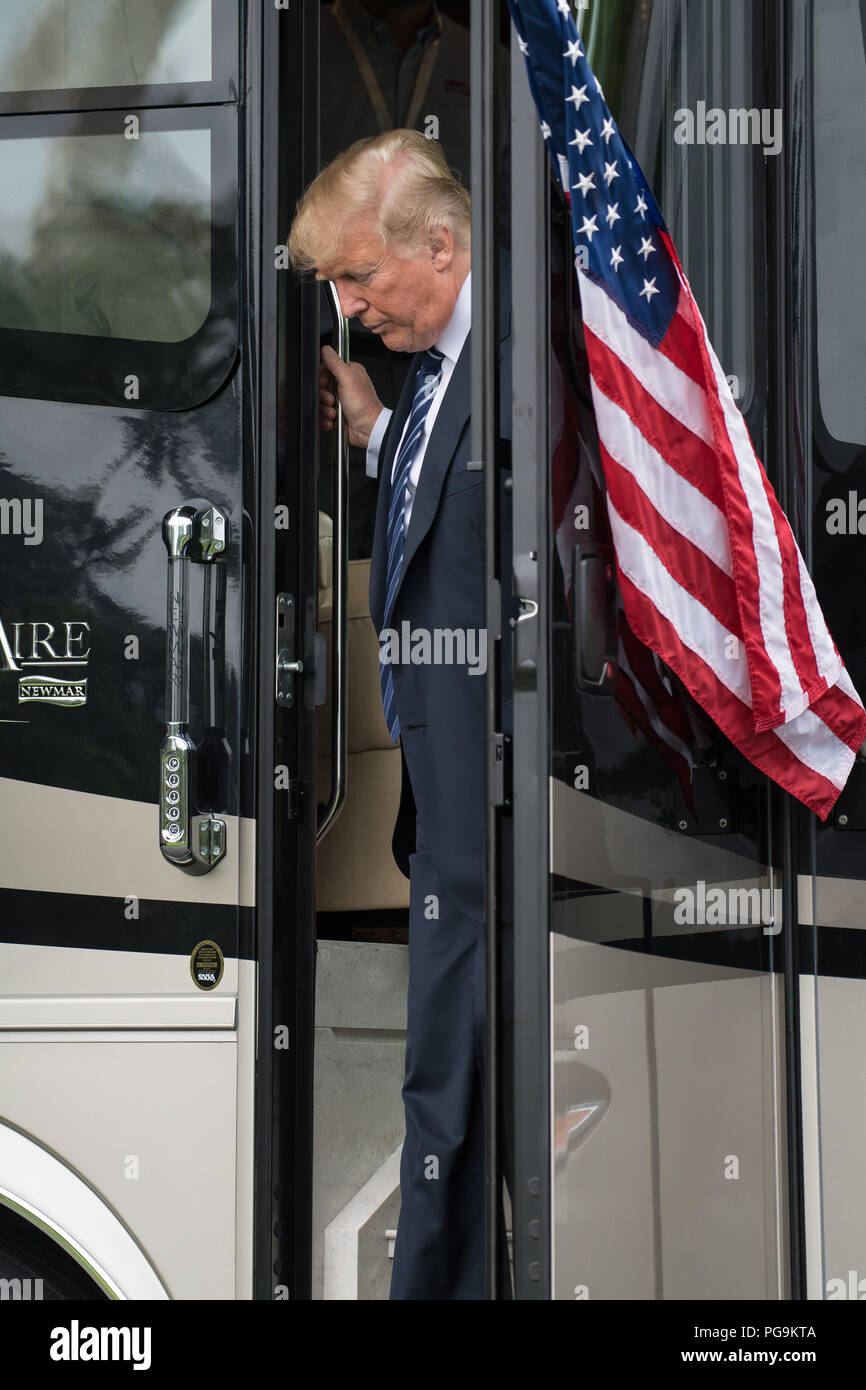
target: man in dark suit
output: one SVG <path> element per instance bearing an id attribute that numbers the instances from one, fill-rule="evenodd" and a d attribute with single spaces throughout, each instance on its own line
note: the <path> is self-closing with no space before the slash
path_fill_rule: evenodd
<path id="1" fill-rule="evenodd" d="M 336 282 L 344 314 L 357 316 L 391 349 L 416 353 L 395 412 L 384 411 L 362 366 L 345 364 L 324 348 L 319 415 L 325 429 L 334 423 L 338 394 L 351 441 L 367 449 L 367 467 L 379 482 L 369 608 L 379 636 L 383 706 L 390 733 L 403 749 L 403 788 L 393 843 L 396 860 L 410 878 L 410 946 L 405 1102 L 406 1132 L 401 1169 L 401 1205 L 391 1290 L 392 1299 L 474 1299 L 483 1297 L 485 939 L 484 934 L 484 676 L 486 668 L 483 471 L 470 468 L 470 201 L 434 144 L 414 131 L 398 130 L 355 145 L 322 172 L 300 203 L 289 241 L 294 265 Z M 507 372 L 511 352 L 506 335 L 501 360 Z M 511 409 L 507 381 L 501 395 Z"/>

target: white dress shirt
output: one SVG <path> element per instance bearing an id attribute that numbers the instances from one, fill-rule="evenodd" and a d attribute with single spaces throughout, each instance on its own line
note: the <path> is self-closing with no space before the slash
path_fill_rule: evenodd
<path id="1" fill-rule="evenodd" d="M 434 346 L 443 354 L 441 377 L 426 418 L 424 431 L 411 467 L 405 496 L 404 517 L 404 534 L 408 529 L 414 495 L 416 490 L 428 441 L 454 369 L 471 328 L 471 271 L 463 283 L 451 318 Z M 373 478 L 378 477 L 379 454 L 384 436 L 393 412 L 383 407 L 372 430 L 366 453 L 366 474 Z M 395 453 L 392 469 L 392 484 L 397 460 L 408 423 L 408 418 Z"/>

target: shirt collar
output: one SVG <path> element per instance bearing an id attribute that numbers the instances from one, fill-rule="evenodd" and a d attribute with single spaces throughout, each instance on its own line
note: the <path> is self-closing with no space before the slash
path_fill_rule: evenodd
<path id="1" fill-rule="evenodd" d="M 471 328 L 471 269 L 467 274 L 459 293 L 451 318 L 435 344 L 438 349 L 455 364 L 459 357 Z"/>

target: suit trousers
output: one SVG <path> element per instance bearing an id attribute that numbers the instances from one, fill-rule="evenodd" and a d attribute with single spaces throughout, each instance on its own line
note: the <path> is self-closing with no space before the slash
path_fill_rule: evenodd
<path id="1" fill-rule="evenodd" d="M 409 970 L 406 1063 L 403 1090 L 406 1132 L 401 1161 L 401 1201 L 390 1293 L 391 1300 L 480 1300 L 484 1298 L 484 1097 L 486 998 L 484 924 L 461 913 L 448 896 L 426 849 L 421 821 L 416 822 L 416 851 L 409 856 L 410 880 Z M 510 1274 L 503 1267 L 503 1288 L 510 1297 Z M 501 1248 L 505 1251 L 504 1220 L 501 1216 Z M 506 1063 L 504 1083 L 511 1070 Z"/>

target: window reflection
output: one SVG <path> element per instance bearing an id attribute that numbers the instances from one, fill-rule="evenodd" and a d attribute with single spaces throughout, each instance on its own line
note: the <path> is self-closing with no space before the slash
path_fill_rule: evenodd
<path id="1" fill-rule="evenodd" d="M 211 302 L 211 137 L 209 129 L 142 133 L 137 141 L 128 141 L 118 134 L 0 140 L 0 328 L 172 343 L 187 340 L 206 322 Z"/>
<path id="2" fill-rule="evenodd" d="M 212 74 L 212 0 L 28 0 L 20 5 L 7 2 L 0 9 L 0 90 L 10 92 L 211 81 Z"/>
<path id="3" fill-rule="evenodd" d="M 696 122 L 706 108 L 759 112 L 760 79 L 753 62 L 753 21 L 751 0 L 705 0 L 697 5 L 685 0 L 611 0 L 592 8 L 584 25 L 588 57 L 605 90 L 611 109 L 654 190 L 741 412 L 747 413 L 755 391 L 755 223 L 754 178 L 756 163 L 765 161 L 761 143 L 682 143 L 681 113 L 690 112 Z"/>
<path id="4" fill-rule="evenodd" d="M 866 348 L 866 297 L 862 272 L 862 239 L 866 205 L 866 194 L 857 171 L 866 129 L 866 62 L 863 19 L 859 0 L 817 0 L 815 11 L 815 194 L 819 395 L 824 422 L 831 436 L 843 443 L 866 443 L 866 400 L 862 387 L 862 366 Z"/>

